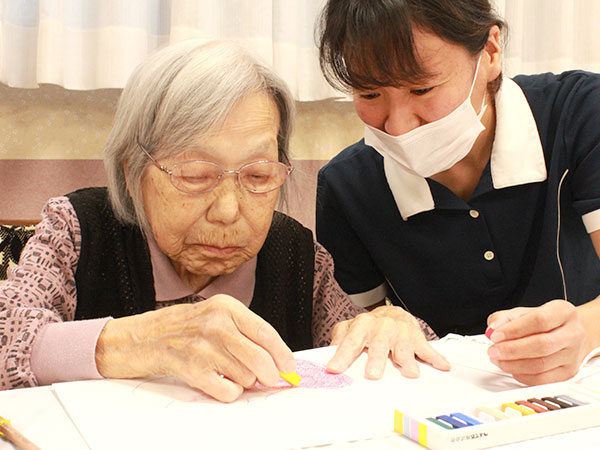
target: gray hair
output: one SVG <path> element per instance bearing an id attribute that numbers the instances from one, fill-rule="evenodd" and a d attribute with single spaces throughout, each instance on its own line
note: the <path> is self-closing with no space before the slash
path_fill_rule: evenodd
<path id="1" fill-rule="evenodd" d="M 192 40 L 168 46 L 152 55 L 135 69 L 128 81 L 120 97 L 113 125 L 104 149 L 104 162 L 108 180 L 108 189 L 111 205 L 117 218 L 125 224 L 138 225 L 146 232 L 151 230 L 144 211 L 141 184 L 144 172 L 148 164 L 152 164 L 139 145 L 143 145 L 151 155 L 159 149 L 162 156 L 176 156 L 184 152 L 221 124 L 238 100 L 252 93 L 263 92 L 272 98 L 278 109 L 280 120 L 278 136 L 278 157 L 280 162 L 289 164 L 289 143 L 295 107 L 294 100 L 285 83 L 274 73 L 239 45 L 226 41 L 201 42 Z M 281 198 L 285 197 L 283 190 Z"/>

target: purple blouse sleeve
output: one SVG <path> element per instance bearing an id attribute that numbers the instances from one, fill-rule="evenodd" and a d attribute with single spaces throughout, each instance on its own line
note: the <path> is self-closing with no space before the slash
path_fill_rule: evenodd
<path id="1" fill-rule="evenodd" d="M 361 313 L 366 312 L 367 310 L 354 304 L 346 293 L 342 290 L 333 276 L 334 268 L 333 259 L 321 244 L 315 242 L 315 267 L 313 299 L 314 297 L 313 310 L 312 327 L 313 347 L 320 347 L 329 345 L 332 338 L 332 331 L 335 324 L 344 320 L 350 319 Z"/>
<path id="2" fill-rule="evenodd" d="M 42 212 L 42 219 L 23 251 L 18 266 L 9 271 L 8 279 L 0 285 L 0 389 L 34 386 L 43 383 L 76 379 L 100 377 L 95 366 L 95 342 L 106 320 L 73 322 L 76 306 L 76 287 L 74 278 L 80 251 L 81 237 L 78 220 L 70 203 L 66 197 L 58 197 L 49 200 Z M 71 347 L 78 347 L 78 352 L 70 351 Z M 84 346 L 91 347 L 91 359 L 89 348 L 82 352 Z M 92 332 L 81 332 L 84 327 Z M 81 339 L 85 335 L 89 337 Z"/>
<path id="3" fill-rule="evenodd" d="M 329 345 L 332 338 L 332 331 L 335 324 L 341 321 L 350 319 L 367 310 L 354 304 L 346 293 L 342 290 L 333 276 L 334 270 L 333 258 L 321 244 L 315 242 L 315 264 L 313 316 L 312 323 L 313 343 L 314 347 L 319 347 Z M 426 322 L 419 318 L 416 318 L 427 340 L 439 339 L 437 335 Z"/>

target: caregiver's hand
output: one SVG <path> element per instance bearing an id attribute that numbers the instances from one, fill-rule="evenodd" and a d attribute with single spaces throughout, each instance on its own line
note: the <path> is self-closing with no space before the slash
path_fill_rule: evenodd
<path id="1" fill-rule="evenodd" d="M 332 345 L 338 345 L 338 349 L 328 364 L 327 371 L 338 373 L 345 371 L 361 353 L 363 349 L 368 348 L 368 360 L 365 370 L 365 376 L 370 379 L 379 379 L 383 374 L 388 355 L 401 369 L 403 376 L 414 378 L 419 376 L 419 369 L 415 356 L 428 363 L 440 370 L 449 370 L 450 366 L 446 359 L 429 345 L 416 319 L 402 308 L 393 306 L 381 306 L 368 313 L 360 314 L 353 319 L 341 322 L 334 327 Z"/>
<path id="2" fill-rule="evenodd" d="M 594 346 L 586 332 L 585 319 L 580 309 L 566 300 L 553 300 L 541 306 L 530 308 L 522 307 L 497 312 L 490 315 L 488 319 L 488 334 L 494 330 L 489 336 L 493 343 L 487 351 L 492 363 L 513 376 L 517 381 L 530 385 L 542 384 L 561 381 L 571 378 L 576 374 L 584 357 Z"/>
<path id="3" fill-rule="evenodd" d="M 235 299 L 226 295 L 217 295 L 199 303 L 177 305 L 137 315 L 111 320 L 107 323 L 99 338 L 96 353 L 97 368 L 101 375 L 112 378 L 126 378 L 143 377 L 155 374 L 166 374 L 176 376 L 190 385 L 223 402 L 230 402 L 239 397 L 245 388 L 252 387 L 257 380 L 267 386 L 274 386 L 279 380 L 279 372 L 294 372 L 295 361 L 291 352 L 272 326 Z"/>

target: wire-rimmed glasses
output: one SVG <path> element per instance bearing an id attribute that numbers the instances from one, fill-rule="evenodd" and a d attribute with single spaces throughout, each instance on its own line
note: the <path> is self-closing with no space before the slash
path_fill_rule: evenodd
<path id="1" fill-rule="evenodd" d="M 280 162 L 264 160 L 249 163 L 236 170 L 225 170 L 216 163 L 200 160 L 190 160 L 177 163 L 170 169 L 160 164 L 145 148 L 142 144 L 138 142 L 139 146 L 155 165 L 159 169 L 170 176 L 170 181 L 176 189 L 186 193 L 206 193 L 217 187 L 225 174 L 236 174 L 241 187 L 252 193 L 265 193 L 275 190 L 284 184 L 293 167 Z"/>

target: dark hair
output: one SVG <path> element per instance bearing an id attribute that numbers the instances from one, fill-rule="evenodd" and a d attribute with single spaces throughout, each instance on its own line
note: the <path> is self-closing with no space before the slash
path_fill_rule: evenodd
<path id="1" fill-rule="evenodd" d="M 328 0 L 319 18 L 316 31 L 320 55 L 321 70 L 329 83 L 335 88 L 342 90 L 353 88 L 365 90 L 383 86 L 395 86 L 402 82 L 417 83 L 429 76 L 421 65 L 414 48 L 413 29 L 417 27 L 425 31 L 433 33 L 448 42 L 460 45 L 474 56 L 482 51 L 487 41 L 491 27 L 496 25 L 502 30 L 506 29 L 506 24 L 494 11 L 489 0 Z M 500 86 L 501 75 L 488 86 L 494 94 Z"/>

